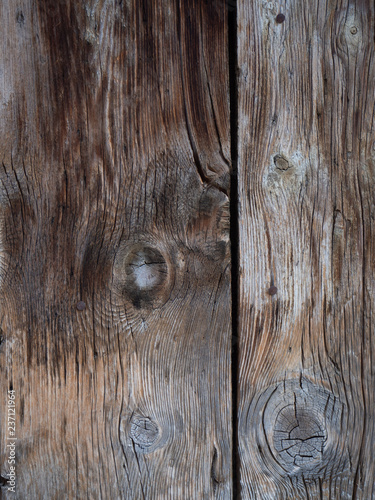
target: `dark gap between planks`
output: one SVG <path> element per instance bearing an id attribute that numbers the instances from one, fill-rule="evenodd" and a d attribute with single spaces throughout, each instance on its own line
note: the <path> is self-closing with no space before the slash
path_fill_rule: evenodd
<path id="1" fill-rule="evenodd" d="M 230 123 L 231 145 L 231 159 L 232 163 L 230 197 L 230 230 L 231 252 L 231 282 L 232 304 L 232 403 L 233 451 L 232 457 L 233 477 L 233 499 L 240 498 L 240 481 L 238 447 L 238 425 L 237 418 L 238 396 L 238 379 L 239 347 L 238 316 L 238 276 L 239 254 L 239 232 L 238 209 L 238 183 L 237 170 L 238 148 L 238 104 L 237 100 L 238 96 L 237 81 L 237 2 L 233 0 L 227 3 L 228 13 L 228 44 L 229 66 L 230 100 Z"/>

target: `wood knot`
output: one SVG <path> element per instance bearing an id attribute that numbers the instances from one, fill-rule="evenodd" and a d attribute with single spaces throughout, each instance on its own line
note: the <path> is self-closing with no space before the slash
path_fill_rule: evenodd
<path id="1" fill-rule="evenodd" d="M 353 56 L 358 52 L 362 43 L 363 37 L 363 29 L 362 20 L 360 16 L 356 13 L 354 8 L 350 8 L 345 17 L 345 25 L 343 33 L 344 37 L 340 39 L 340 46 L 339 44 L 340 51 L 337 53 L 341 54 L 341 57 L 347 57 L 347 53 L 349 50 L 349 54 Z"/>
<path id="2" fill-rule="evenodd" d="M 25 22 L 25 20 L 23 12 L 20 10 L 18 10 L 16 14 L 16 21 L 18 25 L 23 26 Z"/>
<path id="3" fill-rule="evenodd" d="M 145 247 L 135 248 L 128 254 L 125 266 L 125 270 L 127 277 L 127 284 L 128 288 L 133 288 L 139 291 L 147 291 L 154 290 L 163 285 L 166 279 L 168 268 L 165 260 L 161 254 L 157 249 L 146 246 Z"/>
<path id="4" fill-rule="evenodd" d="M 290 164 L 289 162 L 283 155 L 277 154 L 274 158 L 274 163 L 276 167 L 278 170 L 285 171 L 289 169 L 290 168 Z"/>
<path id="5" fill-rule="evenodd" d="M 268 443 L 278 464 L 289 473 L 309 475 L 314 474 L 319 470 L 332 464 L 335 455 L 336 437 L 340 431 L 340 423 L 343 406 L 334 395 L 322 387 L 314 384 L 306 379 L 291 379 L 282 384 L 278 385 L 264 408 L 265 421 L 270 423 L 264 429 Z"/>
<path id="6" fill-rule="evenodd" d="M 274 286 L 271 286 L 268 290 L 268 294 L 272 296 L 276 294 L 278 290 L 276 286 L 272 285 Z"/>
<path id="7" fill-rule="evenodd" d="M 312 408 L 306 408 L 304 404 L 300 406 L 297 396 L 295 402 L 282 408 L 276 418 L 274 434 L 273 438 L 275 448 L 279 455 L 282 462 L 291 466 L 295 465 L 299 467 L 303 467 L 309 465 L 315 461 L 319 462 L 322 460 L 324 446 L 327 440 L 326 428 L 318 413 L 314 412 Z"/>
<path id="8" fill-rule="evenodd" d="M 281 476 L 298 476 L 306 479 L 314 477 L 321 473 L 330 473 L 335 467 L 335 457 L 339 455 L 343 458 L 345 443 L 340 440 L 340 436 L 343 431 L 342 424 L 346 421 L 345 406 L 328 390 L 305 379 L 301 378 L 288 380 L 270 387 L 253 400 L 248 416 L 249 421 L 246 425 L 256 429 L 256 442 L 257 450 L 262 449 L 259 458 L 267 469 L 271 468 Z"/>
<path id="9" fill-rule="evenodd" d="M 115 281 L 126 299 L 130 300 L 136 308 L 147 307 L 147 306 L 154 307 L 158 302 L 168 298 L 170 275 L 168 262 L 159 249 L 147 244 L 137 243 L 128 248 L 120 251 L 115 264 Z"/>
<path id="10" fill-rule="evenodd" d="M 85 310 L 86 306 L 85 302 L 83 301 L 79 301 L 76 305 L 76 307 L 78 311 L 81 311 Z"/>
<path id="11" fill-rule="evenodd" d="M 149 454 L 162 447 L 165 446 L 170 437 L 168 427 L 164 427 L 156 420 L 154 416 L 146 415 L 140 408 L 131 411 L 130 408 L 126 408 L 120 419 L 119 436 L 121 441 L 124 453 L 130 457 L 139 454 Z"/>
<path id="12" fill-rule="evenodd" d="M 130 422 L 130 437 L 134 444 L 142 450 L 146 452 L 157 442 L 160 436 L 159 428 L 156 423 L 149 418 L 141 415 L 133 415 Z"/>

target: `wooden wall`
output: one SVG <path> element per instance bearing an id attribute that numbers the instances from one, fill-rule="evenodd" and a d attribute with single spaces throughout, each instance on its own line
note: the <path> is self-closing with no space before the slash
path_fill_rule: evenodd
<path id="1" fill-rule="evenodd" d="M 0 7 L 0 421 L 0 499 L 189 499 L 375 499 L 374 424 L 375 357 L 372 312 L 374 305 L 375 65 L 374 61 L 375 5 L 367 0 L 236 0 L 2 0 Z M 10 488 L 10 446 L 15 443 L 15 493 Z M 15 435 L 12 429 L 11 401 L 15 401 Z"/>

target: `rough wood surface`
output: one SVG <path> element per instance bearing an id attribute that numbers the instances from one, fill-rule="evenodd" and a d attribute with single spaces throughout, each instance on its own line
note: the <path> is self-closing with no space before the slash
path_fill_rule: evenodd
<path id="1" fill-rule="evenodd" d="M 370 320 L 374 306 L 374 206 L 375 159 L 374 110 L 375 88 L 374 37 L 374 2 L 326 0 L 274 2 L 240 0 L 238 14 L 238 84 L 240 239 L 240 290 L 239 446 L 242 499 L 375 499 L 375 433 L 374 327 Z"/>
<path id="2" fill-rule="evenodd" d="M 230 163 L 227 27 L 225 4 L 201 1 L 93 0 L 3 0 L 0 4 L 0 98 L 1 306 L 0 321 L 2 340 L 0 359 L 1 474 L 4 479 L 9 471 L 7 461 L 6 392 L 12 387 L 16 395 L 16 498 L 39 499 L 154 499 L 231 498 L 231 424 L 229 223 L 228 198 Z M 12 498 L 3 485 L 2 496 Z"/>

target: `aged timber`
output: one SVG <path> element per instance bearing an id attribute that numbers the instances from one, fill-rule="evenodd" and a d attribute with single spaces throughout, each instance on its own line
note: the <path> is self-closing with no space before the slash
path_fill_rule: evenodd
<path id="1" fill-rule="evenodd" d="M 4 479 L 9 472 L 7 461 L 6 392 L 11 387 L 16 393 L 16 478 L 17 498 L 52 499 L 232 498 L 231 462 L 232 448 L 231 420 L 229 216 L 228 199 L 230 171 L 229 92 L 226 4 L 199 1 L 29 0 L 3 0 L 0 5 L 0 47 L 0 161 L 1 242 L 0 249 L 1 308 L 0 323 L 3 340 L 0 350 L 1 474 Z"/>
<path id="2" fill-rule="evenodd" d="M 241 464 L 241 498 L 246 499 L 375 499 L 375 423 L 374 330 L 371 318 L 374 307 L 375 126 L 374 1 L 289 1 L 278 7 L 276 2 L 240 0 L 238 14 L 238 75 L 240 240 L 240 286 L 239 449 Z"/>

